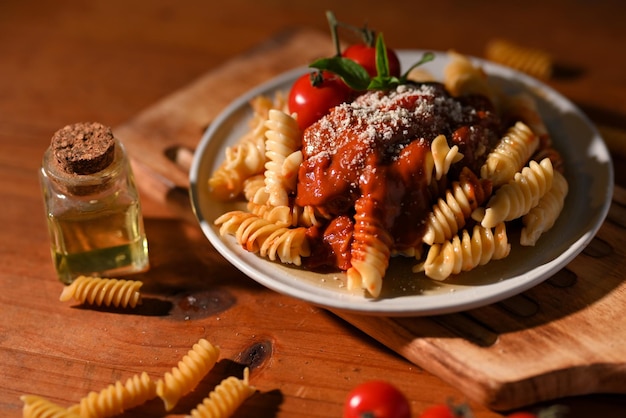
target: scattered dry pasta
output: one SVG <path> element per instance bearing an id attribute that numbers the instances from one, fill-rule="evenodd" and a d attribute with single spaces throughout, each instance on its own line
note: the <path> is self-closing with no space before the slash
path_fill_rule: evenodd
<path id="1" fill-rule="evenodd" d="M 181 359 L 176 367 L 172 368 L 171 372 L 166 373 L 163 378 L 158 380 L 156 384 L 156 394 L 163 400 L 166 410 L 169 411 L 174 407 L 181 397 L 192 391 L 204 377 L 213 367 L 217 361 L 220 352 L 219 348 L 213 345 L 205 339 L 200 339 L 187 354 Z"/>
<path id="2" fill-rule="evenodd" d="M 541 79 L 549 79 L 553 70 L 553 59 L 548 53 L 540 49 L 527 47 L 502 39 L 494 39 L 487 44 L 485 51 L 485 57 L 490 60 L 510 67 L 526 73 L 534 77 Z"/>
<path id="3" fill-rule="evenodd" d="M 243 379 L 239 379 L 233 376 L 226 378 L 199 404 L 190 412 L 190 417 L 195 418 L 226 418 L 230 416 L 240 407 L 242 403 L 254 393 L 256 389 L 249 384 L 249 369 L 245 367 Z"/>
<path id="4" fill-rule="evenodd" d="M 70 411 L 42 397 L 34 395 L 25 395 L 20 398 L 24 404 L 23 409 L 23 418 L 81 418 L 81 416 Z"/>
<path id="5" fill-rule="evenodd" d="M 124 411 L 143 404 L 148 401 L 156 397 L 156 383 L 149 377 L 147 373 L 143 372 L 142 374 L 133 376 L 126 380 L 124 384 L 120 381 L 115 382 L 99 392 L 90 392 L 87 396 L 80 400 L 79 404 L 72 406 L 67 410 L 74 412 L 83 417 L 101 418 L 110 417 L 120 414 Z"/>
<path id="6" fill-rule="evenodd" d="M 85 303 L 100 306 L 128 307 L 133 308 L 140 304 L 142 300 L 140 288 L 143 284 L 142 281 L 106 278 L 79 276 L 70 285 L 65 286 L 60 296 L 60 301 L 68 301 L 73 298 L 80 303 Z"/>

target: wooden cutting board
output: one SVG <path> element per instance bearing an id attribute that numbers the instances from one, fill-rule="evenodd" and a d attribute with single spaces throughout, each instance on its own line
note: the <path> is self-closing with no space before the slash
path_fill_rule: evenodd
<path id="1" fill-rule="evenodd" d="M 370 317 L 340 312 L 336 314 L 414 363 L 462 390 L 467 396 L 494 409 L 507 409 L 571 395 L 608 392 L 626 393 L 626 285 L 624 280 L 626 268 L 626 190 L 617 187 L 607 221 L 587 249 L 564 269 L 546 282 L 522 294 L 493 305 L 461 313 L 429 317 L 403 318 Z M 332 54 L 332 44 L 326 35 L 305 30 L 286 33 L 208 73 L 193 83 L 165 98 L 115 130 L 133 158 L 135 171 L 141 191 L 166 203 L 175 214 L 193 219 L 186 193 L 188 184 L 187 171 L 194 149 L 207 126 L 226 105 L 250 88 L 284 71 L 309 62 L 314 58 Z M 622 147 L 623 131 L 609 130 L 608 142 Z"/>

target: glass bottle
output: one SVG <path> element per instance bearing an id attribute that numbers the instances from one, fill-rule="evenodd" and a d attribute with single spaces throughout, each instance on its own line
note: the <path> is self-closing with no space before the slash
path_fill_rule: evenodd
<path id="1" fill-rule="evenodd" d="M 44 152 L 40 176 L 51 246 L 52 260 L 60 281 L 68 285 L 79 275 L 109 277 L 141 272 L 149 269 L 148 248 L 144 228 L 139 197 L 129 162 L 122 144 L 112 133 L 109 128 L 97 123 L 80 123 L 67 126 L 54 134 L 50 147 Z"/>

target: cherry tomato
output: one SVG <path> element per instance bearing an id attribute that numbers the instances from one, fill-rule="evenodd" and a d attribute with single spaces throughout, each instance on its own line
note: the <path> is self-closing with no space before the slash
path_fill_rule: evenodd
<path id="1" fill-rule="evenodd" d="M 291 89 L 288 99 L 289 112 L 297 114 L 297 120 L 301 129 L 305 129 L 325 115 L 334 107 L 350 100 L 353 91 L 337 76 L 328 72 L 305 74 L 296 80 Z"/>
<path id="2" fill-rule="evenodd" d="M 356 62 L 365 68 L 372 78 L 377 75 L 376 60 L 376 48 L 373 46 L 370 47 L 365 44 L 355 44 L 346 48 L 342 54 L 345 58 L 349 58 Z M 400 75 L 400 63 L 397 55 L 393 49 L 387 49 L 387 57 L 389 65 L 389 75 L 399 77 Z"/>
<path id="3" fill-rule="evenodd" d="M 419 418 L 468 418 L 472 416 L 469 407 L 464 405 L 436 404 L 425 409 L 419 416 Z"/>
<path id="4" fill-rule="evenodd" d="M 537 415 L 533 413 L 529 412 L 516 412 L 507 416 L 507 418 L 537 418 Z"/>
<path id="5" fill-rule="evenodd" d="M 345 403 L 343 417 L 346 418 L 411 418 L 410 404 L 404 394 L 391 384 L 384 381 L 378 381 L 376 380 L 363 383 L 355 387 L 349 394 Z"/>

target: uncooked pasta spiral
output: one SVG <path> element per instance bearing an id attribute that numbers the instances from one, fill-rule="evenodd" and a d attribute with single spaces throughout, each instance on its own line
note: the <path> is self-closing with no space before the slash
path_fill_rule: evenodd
<path id="1" fill-rule="evenodd" d="M 190 417 L 195 418 L 225 418 L 231 416 L 243 402 L 255 392 L 255 388 L 249 385 L 249 369 L 245 368 L 243 379 L 239 379 L 233 376 L 224 379 L 206 398 L 191 411 Z"/>
<path id="2" fill-rule="evenodd" d="M 236 236 L 237 242 L 248 251 L 256 253 L 273 261 L 279 259 L 282 263 L 301 265 L 301 258 L 310 255 L 310 250 L 306 235 L 306 227 L 291 228 L 264 219 L 255 214 L 241 211 L 231 211 L 221 216 L 213 222 L 219 226 L 221 235 L 231 234 Z"/>
<path id="3" fill-rule="evenodd" d="M 301 133 L 295 118 L 279 110 L 271 109 L 266 124 L 267 130 L 265 134 L 266 138 L 265 145 L 266 149 L 265 154 L 267 161 L 265 165 L 265 179 L 266 189 L 269 194 L 269 203 L 273 206 L 281 206 L 288 205 L 288 195 L 295 187 L 297 175 L 297 168 L 302 161 L 302 155 L 300 150 L 301 142 Z"/>
<path id="4" fill-rule="evenodd" d="M 381 217 L 376 216 L 376 212 L 380 212 L 380 204 L 369 195 L 362 195 L 355 203 L 353 240 L 351 244 L 351 266 L 347 271 L 347 278 L 348 288 L 352 290 L 362 288 L 368 291 L 371 296 L 378 297 L 382 288 L 382 280 L 388 265 L 391 252 L 390 247 L 392 243 L 391 237 L 380 222 Z"/>
<path id="5" fill-rule="evenodd" d="M 73 298 L 80 303 L 86 303 L 99 306 L 129 307 L 133 308 L 142 302 L 140 288 L 143 284 L 142 281 L 106 278 L 79 276 L 69 285 L 64 288 L 60 296 L 60 301 L 68 301 Z"/>
<path id="6" fill-rule="evenodd" d="M 200 339 L 187 354 L 178 363 L 177 367 L 172 368 L 171 372 L 166 373 L 163 378 L 157 381 L 156 386 L 156 394 L 163 400 L 166 410 L 169 411 L 174 407 L 181 397 L 193 390 L 204 377 L 213 367 L 217 361 L 220 352 L 219 348 L 213 345 L 205 339 Z"/>
<path id="7" fill-rule="evenodd" d="M 568 183 L 563 175 L 555 170 L 552 186 L 548 192 L 540 199 L 538 204 L 522 217 L 522 221 L 524 226 L 521 231 L 520 244 L 526 246 L 533 246 L 542 234 L 551 228 L 560 214 L 564 206 L 565 198 L 568 192 Z"/>
<path id="8" fill-rule="evenodd" d="M 414 268 L 415 272 L 423 271 L 427 277 L 436 280 L 444 280 L 454 274 L 458 274 L 464 271 L 469 271 L 492 260 L 504 259 L 509 254 L 510 248 L 504 223 L 496 225 L 495 231 L 478 225 L 474 226 L 471 236 L 467 230 L 463 230 L 461 236 L 455 236 L 451 241 L 431 246 L 424 262 Z"/>
<path id="9" fill-rule="evenodd" d="M 552 57 L 546 52 L 540 49 L 532 48 L 523 46 L 501 39 L 495 39 L 487 44 L 485 51 L 486 58 L 490 60 L 510 67 L 526 73 L 537 78 L 543 79 L 547 79 L 552 75 L 553 62 Z"/>
<path id="10" fill-rule="evenodd" d="M 521 172 L 516 173 L 513 179 L 508 183 L 499 188 L 490 199 L 486 207 L 484 215 L 481 221 L 482 226 L 488 228 L 492 228 L 501 222 L 508 221 L 518 218 L 526 214 L 532 207 L 536 206 L 543 195 L 551 188 L 553 179 L 553 168 L 549 158 L 544 158 L 539 164 L 532 159 L 527 166 L 523 168 Z"/>
<path id="11" fill-rule="evenodd" d="M 24 395 L 20 398 L 24 404 L 23 409 L 23 418 L 81 418 L 80 415 L 74 413 L 42 397 L 34 395 Z"/>
<path id="12" fill-rule="evenodd" d="M 156 396 L 156 383 L 144 372 L 140 375 L 135 375 L 126 380 L 124 384 L 120 381 L 115 382 L 99 392 L 90 392 L 87 396 L 80 400 L 79 404 L 73 406 L 67 409 L 76 413 L 83 417 L 100 418 L 115 416 L 127 410 L 143 404 Z"/>
<path id="13" fill-rule="evenodd" d="M 518 122 L 509 129 L 490 153 L 489 153 L 485 162 L 481 168 L 480 174 L 483 179 L 487 179 L 491 181 L 494 188 L 498 187 L 510 181 L 518 171 L 520 171 L 536 150 L 539 144 L 539 138 L 531 130 L 527 125 L 522 122 Z"/>
<path id="14" fill-rule="evenodd" d="M 484 203 L 491 193 L 491 182 L 479 180 L 475 174 L 468 168 L 464 167 L 459 176 L 459 181 L 455 181 L 446 192 L 445 198 L 440 198 L 426 218 L 426 224 L 423 239 L 424 243 L 430 245 L 434 243 L 442 243 L 452 238 L 458 231 L 464 227 L 472 212 L 478 207 Z"/>

